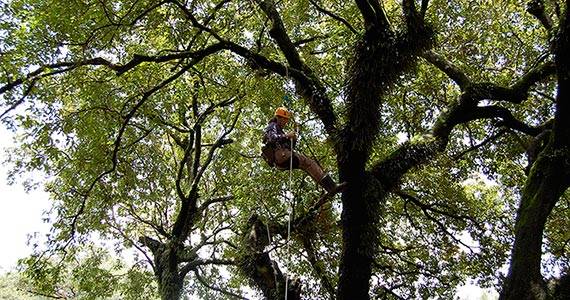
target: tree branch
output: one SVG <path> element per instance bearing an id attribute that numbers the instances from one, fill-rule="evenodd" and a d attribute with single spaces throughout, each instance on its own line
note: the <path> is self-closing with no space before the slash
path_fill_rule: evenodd
<path id="1" fill-rule="evenodd" d="M 421 4 L 421 8 L 420 12 L 422 19 L 425 17 L 425 12 L 426 14 L 429 3 L 429 0 L 422 0 Z"/>
<path id="2" fill-rule="evenodd" d="M 544 1 L 542 0 L 532 0 L 527 3 L 527 12 L 528 12 L 538 19 L 545 29 L 550 32 L 552 29 L 552 22 L 549 17 L 546 13 L 545 10 Z"/>
<path id="3" fill-rule="evenodd" d="M 449 231 L 447 226 L 438 218 L 435 217 L 429 213 L 430 211 L 441 215 L 453 218 L 459 220 L 469 220 L 479 228 L 482 228 L 476 220 L 470 216 L 466 215 L 457 215 L 434 208 L 433 207 L 434 205 L 425 204 L 415 197 L 406 193 L 400 191 L 396 193 L 405 200 L 410 202 L 421 209 L 422 213 L 430 220 L 436 224 L 444 234 L 448 236 L 456 242 L 471 250 L 471 247 L 456 237 Z"/>
<path id="4" fill-rule="evenodd" d="M 149 226 L 157 232 L 157 233 L 166 238 L 169 238 L 169 235 L 164 228 L 160 225 L 154 223 L 141 217 L 136 211 L 131 202 L 127 209 L 132 216 L 137 220 L 140 222 Z"/>
<path id="5" fill-rule="evenodd" d="M 196 277 L 201 284 L 206 287 L 210 289 L 234 298 L 239 299 L 249 300 L 249 299 L 240 295 L 234 293 L 212 285 L 207 282 L 200 274 L 197 268 L 196 270 L 193 270 Z"/>
<path id="6" fill-rule="evenodd" d="M 422 57 L 435 66 L 443 72 L 450 78 L 458 84 L 460 88 L 465 88 L 471 81 L 467 75 L 463 71 L 446 59 L 432 51 L 422 53 Z"/>
<path id="7" fill-rule="evenodd" d="M 190 190 L 183 200 L 180 208 L 180 212 L 176 220 L 172 230 L 173 236 L 182 241 L 187 238 L 191 224 L 192 217 L 199 212 L 197 207 L 198 193 L 198 187 L 203 175 L 211 162 L 213 161 L 214 155 L 216 150 L 227 143 L 228 139 L 226 139 L 227 135 L 232 132 L 239 118 L 240 114 L 238 113 L 230 125 L 212 146 L 207 156 L 202 165 L 200 165 L 201 147 L 201 142 L 199 124 L 205 120 L 205 116 L 215 110 L 209 110 L 208 109 L 198 117 L 198 120 L 194 129 L 196 133 L 195 144 L 195 152 L 196 150 L 194 165 L 194 177 L 190 186 Z M 231 101 L 223 101 L 224 105 L 229 105 L 229 103 L 234 103 Z M 210 106 L 212 107 L 216 107 L 221 104 Z"/>
<path id="8" fill-rule="evenodd" d="M 264 296 L 268 299 L 275 299 L 284 298 L 285 290 L 285 277 L 281 271 L 277 263 L 271 259 L 268 252 L 264 251 L 265 247 L 270 243 L 266 233 L 266 226 L 258 216 L 254 214 L 249 219 L 247 223 L 247 228 L 242 239 L 243 248 L 244 254 L 240 260 L 238 266 L 243 273 L 254 282 L 257 287 L 262 290 Z M 300 296 L 301 289 L 299 284 L 288 278 L 288 299 L 301 299 Z"/>
<path id="9" fill-rule="evenodd" d="M 390 29 L 389 21 L 385 12 L 379 0 L 355 0 L 357 6 L 363 18 L 365 25 L 367 31 L 373 30 L 378 31 L 389 31 Z"/>
<path id="10" fill-rule="evenodd" d="M 314 0 L 309 0 L 309 1 L 317 10 L 318 11 L 330 17 L 346 26 L 352 33 L 357 34 L 358 34 L 358 32 L 348 21 L 341 17 L 328 10 L 327 10 L 321 6 Z"/>
<path id="11" fill-rule="evenodd" d="M 452 160 L 457 160 L 461 158 L 465 155 L 469 153 L 477 150 L 492 142 L 496 140 L 507 132 L 507 130 L 501 130 L 501 131 L 489 137 L 480 143 L 462 151 L 452 156 Z"/>
<path id="12" fill-rule="evenodd" d="M 457 83 L 461 90 L 469 94 L 476 99 L 481 100 L 485 99 L 506 101 L 519 104 L 527 98 L 530 87 L 538 82 L 547 78 L 555 73 L 555 67 L 553 62 L 549 61 L 541 64 L 531 69 L 524 75 L 519 78 L 514 84 L 509 87 L 505 87 L 486 82 L 480 83 L 473 83 L 469 77 L 459 68 L 441 56 L 431 51 L 423 54 L 422 57 L 442 71 L 450 78 Z"/>
<path id="13" fill-rule="evenodd" d="M 0 119 L 8 113 L 24 102 L 24 98 L 28 96 L 37 81 L 42 78 L 49 77 L 71 71 L 82 66 L 104 66 L 115 71 L 116 75 L 119 76 L 132 69 L 144 62 L 149 62 L 160 63 L 180 59 L 193 59 L 195 62 L 190 63 L 191 66 L 206 57 L 226 48 L 222 43 L 214 44 L 195 52 L 189 51 L 160 56 L 147 56 L 135 54 L 132 60 L 123 65 L 114 64 L 109 61 L 99 57 L 76 62 L 61 62 L 42 66 L 26 75 L 24 78 L 20 78 L 3 86 L 0 87 L 0 95 L 15 88 L 20 85 L 28 81 L 32 81 L 30 85 L 23 94 L 23 96 L 9 108 L 0 115 Z M 56 69 L 56 71 L 45 73 L 43 71 Z"/>
<path id="14" fill-rule="evenodd" d="M 139 242 L 151 250 L 152 254 L 156 256 L 157 252 L 164 244 L 150 237 L 146 236 L 143 236 L 139 238 Z"/>
<path id="15" fill-rule="evenodd" d="M 184 151 L 183 157 L 179 163 L 177 176 L 176 178 L 175 185 L 177 194 L 181 202 L 183 202 L 188 200 L 182 189 L 181 183 L 183 179 L 184 169 L 187 164 L 193 149 L 194 144 L 194 140 L 195 130 L 191 130 L 189 134 L 190 138 L 186 143 L 186 147 Z"/>
<path id="16" fill-rule="evenodd" d="M 30 84 L 26 89 L 22 95 L 19 100 L 14 103 L 0 115 L 0 119 L 1 119 L 11 111 L 15 109 L 24 102 L 25 98 L 30 94 L 36 83 L 37 79 L 33 78 L 35 79 L 32 79 Z"/>
<path id="17" fill-rule="evenodd" d="M 510 111 L 506 108 L 498 106 L 485 106 L 474 109 L 467 120 L 488 119 L 498 118 L 502 119 L 497 123 L 498 126 L 502 126 L 519 131 L 532 136 L 536 136 L 542 132 L 542 129 L 538 127 L 533 127 L 515 118 Z"/>
<path id="18" fill-rule="evenodd" d="M 413 28 L 422 23 L 423 23 L 422 20 L 420 12 L 419 14 L 416 7 L 415 0 L 403 0 L 402 3 L 402 8 L 408 29 Z"/>
<path id="19" fill-rule="evenodd" d="M 97 176 L 91 183 L 85 192 L 81 193 L 82 197 L 82 201 L 76 213 L 72 218 L 70 234 L 70 238 L 68 241 L 67 245 L 71 242 L 76 230 L 76 224 L 79 218 L 83 213 L 86 206 L 87 199 L 97 183 L 106 176 L 114 172 L 118 163 L 118 154 L 124 133 L 130 121 L 135 115 L 139 108 L 156 92 L 174 81 L 188 71 L 191 67 L 199 62 L 209 54 L 204 53 L 204 56 L 195 59 L 176 73 L 149 90 L 145 92 L 141 98 L 133 107 L 125 117 L 114 141 L 111 160 L 112 166 Z"/>
<path id="20" fill-rule="evenodd" d="M 518 91 L 518 94 L 524 94 L 526 100 L 527 93 L 530 87 L 543 80 L 555 74 L 556 72 L 556 68 L 554 62 L 548 61 L 538 65 L 530 70 L 524 75 L 515 82 L 510 88 L 515 91 Z M 513 102 L 516 103 L 521 103 L 519 102 Z"/>
<path id="21" fill-rule="evenodd" d="M 308 102 L 311 109 L 319 118 L 323 122 L 325 129 L 329 135 L 336 135 L 336 117 L 332 107 L 331 100 L 327 97 L 326 90 L 318 78 L 314 74 L 310 67 L 303 62 L 295 46 L 287 33 L 280 15 L 275 6 L 274 0 L 255 0 L 260 7 L 271 21 L 272 25 L 269 32 L 271 36 L 275 41 L 291 67 L 301 72 L 304 76 L 293 76 L 299 93 Z M 285 74 L 288 76 L 289 70 L 286 66 Z"/>
<path id="22" fill-rule="evenodd" d="M 234 197 L 233 195 L 224 195 L 226 196 L 215 197 L 208 200 L 202 203 L 200 207 L 200 210 L 204 210 L 208 208 L 211 205 L 217 203 L 226 202 L 231 200 L 235 198 Z"/>
<path id="23" fill-rule="evenodd" d="M 236 261 L 232 260 L 222 259 L 196 259 L 194 260 L 189 262 L 184 266 L 181 269 L 181 274 L 185 274 L 189 271 L 194 269 L 199 266 L 208 265 L 237 265 Z"/>
<path id="24" fill-rule="evenodd" d="M 329 295 L 330 299 L 335 299 L 335 288 L 331 282 L 330 278 L 327 276 L 327 272 L 323 267 L 323 262 L 318 260 L 315 248 L 313 245 L 311 240 L 304 235 L 301 235 L 300 237 L 308 257 L 308 259 L 312 266 L 317 276 L 321 280 L 322 284 Z"/>

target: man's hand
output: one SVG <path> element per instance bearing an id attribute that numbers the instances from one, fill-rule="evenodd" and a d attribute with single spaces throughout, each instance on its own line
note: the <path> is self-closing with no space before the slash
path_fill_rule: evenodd
<path id="1" fill-rule="evenodd" d="M 288 139 L 295 140 L 297 139 L 296 134 L 295 132 L 290 132 L 286 134 L 286 136 Z"/>

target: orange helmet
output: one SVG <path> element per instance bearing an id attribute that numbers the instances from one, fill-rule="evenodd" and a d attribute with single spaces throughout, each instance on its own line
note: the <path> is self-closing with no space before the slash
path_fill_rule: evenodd
<path id="1" fill-rule="evenodd" d="M 287 108 L 283 107 L 278 107 L 275 112 L 274 115 L 274 116 L 278 116 L 288 119 L 292 118 L 291 117 L 291 113 Z"/>

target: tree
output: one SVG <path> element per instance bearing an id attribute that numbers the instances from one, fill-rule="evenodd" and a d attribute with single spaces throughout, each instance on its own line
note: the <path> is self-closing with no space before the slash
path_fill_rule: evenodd
<path id="1" fill-rule="evenodd" d="M 540 270 L 543 231 L 550 215 L 566 223 L 568 216 L 554 211 L 557 202 L 567 206 L 568 169 L 568 127 L 566 123 L 566 78 L 567 6 L 530 0 L 527 14 L 523 0 L 504 4 L 411 0 L 394 1 L 357 0 L 349 5 L 334 1 L 192 1 L 78 3 L 19 1 L 4 5 L 9 12 L 2 22 L 2 120 L 25 131 L 20 157 L 15 158 L 16 170 L 40 169 L 54 178 L 49 188 L 57 201 L 57 219 L 49 248 L 62 250 L 88 238 L 91 231 L 118 238 L 127 246 L 151 249 L 146 259 L 152 267 L 163 299 L 180 298 L 187 273 L 193 272 L 194 279 L 215 292 L 240 297 L 231 280 L 244 280 L 239 275 L 226 281 L 220 273 L 226 267 L 237 267 L 267 298 L 300 297 L 299 286 L 286 273 L 302 274 L 309 279 L 299 284 L 324 298 L 367 299 L 371 296 L 401 298 L 450 294 L 450 286 L 471 275 L 491 283 L 509 248 L 509 216 L 519 195 L 508 191 L 526 181 L 516 218 L 512 258 L 501 297 L 514 299 L 523 294 L 533 299 L 547 292 Z M 261 161 L 249 158 L 260 130 L 250 129 L 261 122 L 282 95 L 293 91 L 299 99 L 294 105 L 301 116 L 315 116 L 317 121 L 307 123 L 308 134 L 322 143 L 317 152 L 348 186 L 341 196 L 340 228 L 335 227 L 335 212 L 313 204 L 316 195 L 297 174 L 296 201 L 291 227 L 293 240 L 288 241 L 286 204 L 251 191 L 269 190 L 276 196 L 283 187 L 277 175 L 270 177 L 259 170 Z M 497 180 L 499 188 L 461 182 L 481 171 Z M 564 262 L 567 237 L 551 234 L 551 245 L 563 245 L 553 259 Z M 295 258 L 297 264 L 284 268 L 271 253 Z M 529 162 L 529 175 L 514 167 L 527 155 Z M 226 283 L 224 291 L 208 282 L 216 277 Z M 469 235 L 482 249 L 467 244 L 460 236 Z M 281 240 L 291 243 L 294 251 L 286 251 Z M 529 286 L 539 286 L 539 292 L 528 294 Z M 267 209 L 255 208 L 262 200 Z M 530 248 L 534 255 L 521 255 Z M 265 226 L 270 236 L 261 235 Z"/>
<path id="2" fill-rule="evenodd" d="M 556 67 L 557 87 L 553 120 L 551 126 L 543 132 L 545 136 L 541 146 L 543 147 L 533 162 L 522 193 L 515 226 L 515 237 L 510 264 L 509 272 L 501 298 L 506 299 L 541 299 L 546 297 L 547 292 L 543 278 L 540 271 L 542 248 L 542 237 L 547 220 L 557 202 L 570 185 L 569 175 L 570 141 L 570 124 L 567 117 L 570 112 L 568 105 L 568 90 L 570 75 L 569 63 L 567 54 L 570 49 L 570 13 L 567 6 L 563 13 L 558 11 L 560 22 L 557 30 L 553 30 L 549 15 L 545 11 L 543 1 L 530 1 L 528 11 L 537 17 L 554 38 L 552 49 Z"/>
<path id="3" fill-rule="evenodd" d="M 33 299 L 31 294 L 25 292 L 18 288 L 18 279 L 17 274 L 11 273 L 5 273 L 0 278 L 0 296 L 4 299 L 12 300 L 21 299 Z"/>
<path id="4" fill-rule="evenodd" d="M 91 245 L 83 245 L 74 249 L 74 254 L 63 257 L 53 257 L 48 260 L 41 260 L 34 256 L 22 260 L 21 265 L 26 266 L 22 272 L 12 274 L 18 280 L 14 286 L 32 296 L 43 299 L 98 299 L 102 298 L 109 299 L 158 299 L 152 275 L 148 270 L 140 265 L 125 266 L 121 259 L 114 257 L 106 249 Z M 67 262 L 63 265 L 59 262 L 63 260 Z"/>

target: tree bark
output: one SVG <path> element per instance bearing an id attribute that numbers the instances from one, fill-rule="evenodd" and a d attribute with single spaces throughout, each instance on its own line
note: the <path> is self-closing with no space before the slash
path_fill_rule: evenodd
<path id="1" fill-rule="evenodd" d="M 342 239 L 343 239 L 341 261 L 339 273 L 338 299 L 369 299 L 369 292 L 374 254 L 376 250 L 377 226 L 377 220 L 380 215 L 378 211 L 380 201 L 384 202 L 385 194 L 381 190 L 373 188 L 381 186 L 375 178 L 361 171 L 362 175 L 351 174 L 347 172 L 358 170 L 341 170 L 341 178 L 361 178 L 361 180 L 351 180 L 346 191 L 342 194 L 343 209 L 341 217 L 343 230 Z"/>
<path id="2" fill-rule="evenodd" d="M 540 271 L 543 233 L 547 219 L 565 189 L 563 181 L 565 172 L 560 166 L 564 165 L 564 157 L 556 156 L 553 147 L 548 147 L 541 155 L 532 169 L 523 193 L 517 216 L 515 228 L 515 241 L 513 247 L 509 273 L 501 299 L 544 299 L 546 295 L 546 287 Z"/>
<path id="3" fill-rule="evenodd" d="M 147 236 L 143 236 L 139 238 L 139 242 L 151 250 L 153 257 L 153 261 L 152 265 L 157 282 L 159 286 L 159 295 L 163 300 L 180 299 L 183 289 L 183 283 L 185 274 L 180 273 L 178 269 L 178 265 L 180 262 L 177 254 L 178 250 L 177 247 L 170 244 L 161 242 Z"/>
<path id="4" fill-rule="evenodd" d="M 522 195 L 515 226 L 515 239 L 512 252 L 509 271 L 500 298 L 504 300 L 525 299 L 544 299 L 547 295 L 547 290 L 541 272 L 542 239 L 546 222 L 553 208 L 570 184 L 570 59 L 568 55 L 570 48 L 570 14 L 567 7 L 561 21 L 555 44 L 555 59 L 558 82 L 554 123 L 549 142 L 532 167 L 524 189 Z"/>
<path id="5" fill-rule="evenodd" d="M 181 299 L 183 288 L 184 277 L 180 275 L 177 268 L 177 264 L 173 266 L 171 263 L 166 263 L 169 265 L 163 268 L 157 275 L 157 279 L 159 284 L 159 292 L 162 300 L 166 300 Z M 164 253 L 165 259 L 170 260 L 171 254 Z"/>
<path id="6" fill-rule="evenodd" d="M 381 120 L 380 109 L 386 94 L 394 85 L 399 80 L 399 76 L 411 69 L 417 62 L 419 54 L 433 47 L 433 31 L 424 21 L 422 16 L 417 12 L 414 1 L 404 0 L 402 4 L 406 25 L 403 34 L 395 32 L 388 21 L 379 1 L 355 1 L 365 21 L 366 31 L 361 40 L 356 46 L 354 56 L 350 62 L 346 88 L 347 122 L 342 130 L 335 146 L 340 181 L 348 183 L 348 187 L 342 196 L 343 211 L 341 217 L 343 232 L 342 250 L 339 274 L 338 299 L 369 299 L 370 281 L 374 256 L 377 248 L 380 226 L 378 222 L 388 192 L 393 185 L 382 182 L 375 176 L 373 171 L 366 170 L 374 142 L 380 132 Z M 389 180 L 398 182 L 403 174 Z"/>

